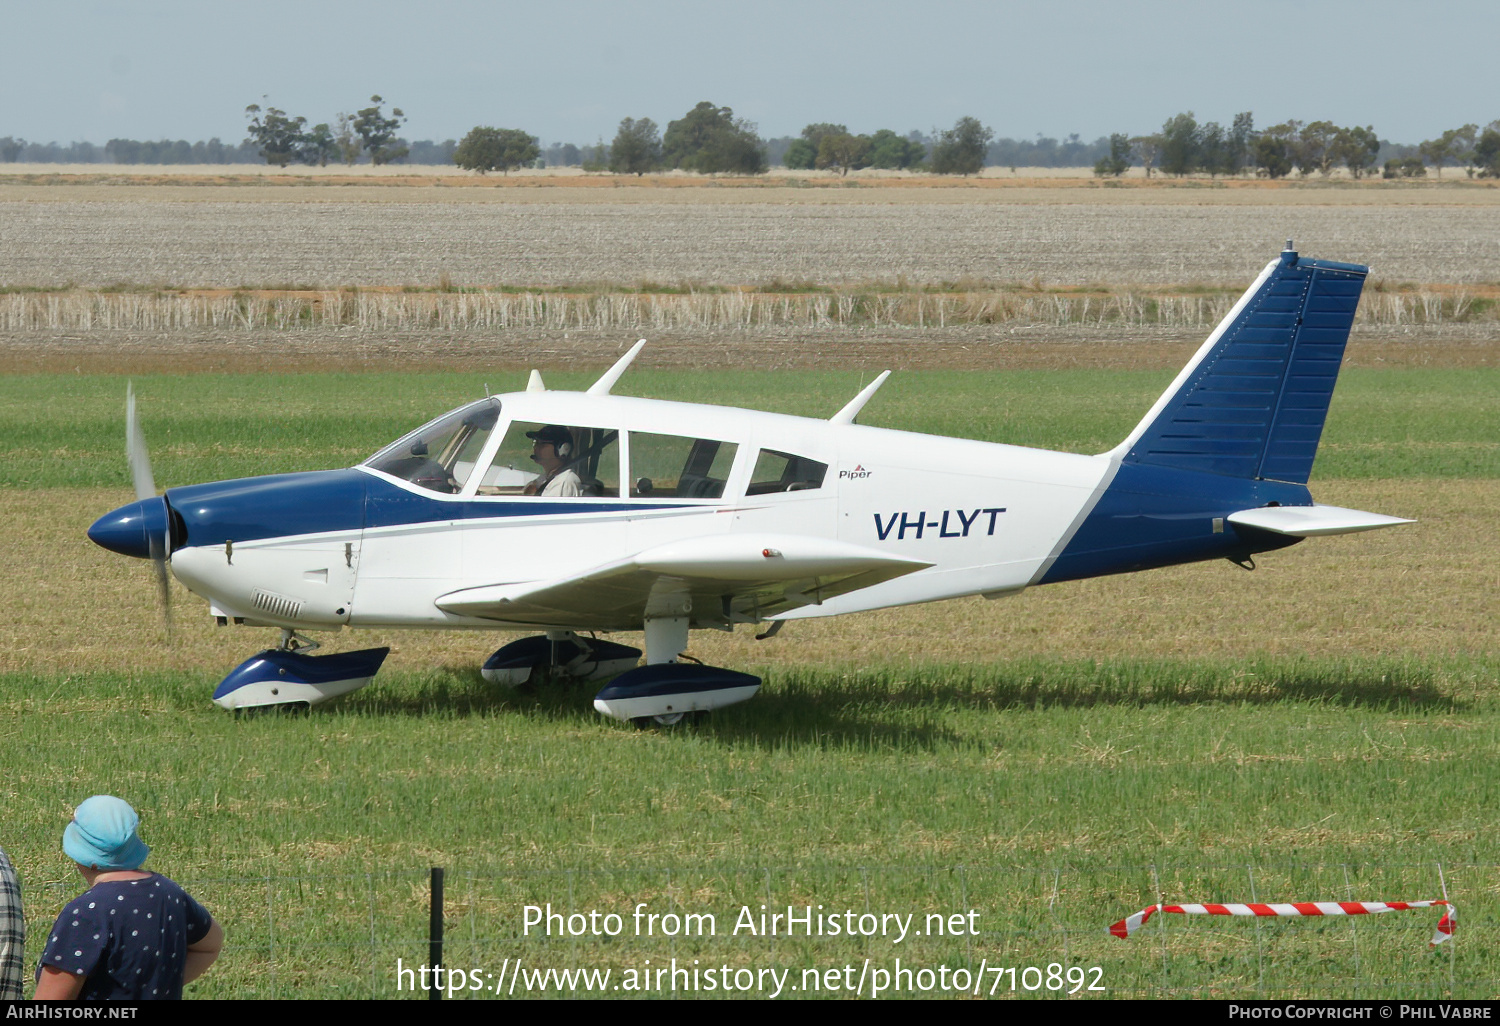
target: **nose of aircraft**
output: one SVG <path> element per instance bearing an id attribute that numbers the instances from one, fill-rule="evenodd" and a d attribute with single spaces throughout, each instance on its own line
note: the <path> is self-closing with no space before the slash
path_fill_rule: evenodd
<path id="1" fill-rule="evenodd" d="M 89 539 L 99 546 L 120 554 L 144 559 L 152 556 L 150 539 L 154 537 L 165 541 L 168 521 L 165 498 L 153 497 L 135 502 L 119 508 L 99 518 L 87 531 Z"/>

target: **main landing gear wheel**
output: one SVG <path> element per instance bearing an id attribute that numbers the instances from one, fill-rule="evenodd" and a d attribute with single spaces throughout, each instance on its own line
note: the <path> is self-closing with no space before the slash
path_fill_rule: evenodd
<path id="1" fill-rule="evenodd" d="M 671 727 L 679 724 L 689 717 L 688 712 L 673 712 L 651 716 L 643 716 L 632 719 L 631 723 L 639 729 L 651 729 L 657 727 Z"/>

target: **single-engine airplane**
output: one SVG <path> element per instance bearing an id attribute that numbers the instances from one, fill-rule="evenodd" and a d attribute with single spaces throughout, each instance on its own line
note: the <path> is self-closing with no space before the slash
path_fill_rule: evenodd
<path id="1" fill-rule="evenodd" d="M 883 373 L 828 420 L 610 395 L 642 341 L 583 393 L 546 390 L 537 371 L 524 392 L 486 397 L 429 422 L 350 469 L 252 478 L 155 491 L 132 400 L 127 400 L 127 438 L 139 500 L 105 515 L 88 532 L 99 546 L 155 562 L 164 592 L 167 569 L 208 604 L 218 622 L 280 628 L 281 641 L 233 670 L 213 694 L 224 708 L 319 702 L 369 683 L 388 649 L 316 656 L 304 631 L 377 628 L 540 630 L 495 652 L 483 667 L 489 680 L 516 685 L 538 672 L 608 682 L 595 698 L 596 710 L 620 719 L 663 723 L 751 698 L 761 684 L 756 676 L 679 661 L 692 630 L 768 623 L 767 637 L 790 620 L 977 595 L 999 597 L 1041 584 L 1219 558 L 1253 567 L 1253 556 L 1313 536 L 1370 530 L 1410 521 L 1314 503 L 1307 484 L 1367 267 L 1300 258 L 1287 242 L 1132 432 L 1108 453 L 1080 455 L 860 426 L 855 418 L 890 373 Z M 581 633 L 644 631 L 644 660 L 639 649 Z"/>

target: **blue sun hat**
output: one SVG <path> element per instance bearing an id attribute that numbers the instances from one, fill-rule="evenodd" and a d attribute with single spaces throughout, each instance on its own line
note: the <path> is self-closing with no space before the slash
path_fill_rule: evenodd
<path id="1" fill-rule="evenodd" d="M 96 794 L 77 807 L 72 822 L 66 827 L 63 837 L 63 849 L 66 855 L 79 865 L 104 870 L 131 870 L 139 868 L 151 851 L 138 836 L 139 816 L 128 803 L 116 797 Z"/>

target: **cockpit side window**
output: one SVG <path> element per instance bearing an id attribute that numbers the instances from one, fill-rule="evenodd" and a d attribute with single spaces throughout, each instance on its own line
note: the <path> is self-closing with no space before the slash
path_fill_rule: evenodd
<path id="1" fill-rule="evenodd" d="M 500 414 L 499 404 L 493 400 L 462 408 L 435 420 L 373 456 L 366 465 L 434 492 L 455 495 L 461 491 L 471 475 Z"/>
<path id="2" fill-rule="evenodd" d="M 679 497 L 684 498 L 722 498 L 738 447 L 736 443 L 715 440 L 638 432 L 630 432 L 631 496 L 639 498 Z"/>
<path id="3" fill-rule="evenodd" d="M 620 480 L 619 431 L 613 428 L 514 421 L 510 425 L 478 487 L 479 496 L 514 495 L 538 495 L 552 497 L 618 497 Z"/>
<path id="4" fill-rule="evenodd" d="M 827 471 L 826 464 L 803 457 L 777 451 L 761 449 L 746 494 L 753 495 L 820 489 Z"/>

